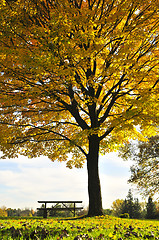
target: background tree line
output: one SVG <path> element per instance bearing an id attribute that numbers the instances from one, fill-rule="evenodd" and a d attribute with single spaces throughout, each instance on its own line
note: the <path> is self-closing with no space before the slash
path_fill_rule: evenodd
<path id="1" fill-rule="evenodd" d="M 43 215 L 43 211 L 39 210 L 35 210 L 27 208 L 23 209 L 17 208 L 19 209 L 16 209 L 8 208 L 4 206 L 3 205 L 0 209 L 0 217 L 42 217 Z M 52 205 L 52 210 L 50 211 L 49 212 L 48 216 L 51 217 L 72 217 L 73 215 L 71 211 L 55 211 L 55 210 Z M 59 205 L 55 207 L 57 207 L 61 208 L 62 207 L 59 203 Z M 74 207 L 70 204 L 68 204 L 68 207 Z M 81 214 L 86 213 L 81 211 L 81 212 L 78 213 Z M 45 206 L 42 204 L 41 208 L 43 208 Z"/>
<path id="2" fill-rule="evenodd" d="M 142 202 L 140 203 L 138 198 L 134 198 L 131 190 L 129 190 L 127 197 L 126 196 L 125 200 L 121 199 L 118 199 L 113 202 L 111 207 L 111 211 L 110 214 L 119 217 L 123 217 L 127 218 L 127 217 L 131 218 L 135 218 L 137 219 L 141 218 L 152 219 L 159 219 L 159 201 L 152 201 L 154 200 L 150 197 L 149 196 L 147 202 Z M 109 211 L 107 209 L 107 215 Z"/>
<path id="3" fill-rule="evenodd" d="M 112 215 L 118 217 L 124 218 L 128 218 L 143 219 L 143 218 L 150 219 L 159 219 L 159 201 L 154 201 L 150 196 L 147 201 L 148 202 L 139 202 L 139 198 L 134 198 L 131 189 L 130 189 L 127 196 L 126 196 L 125 200 L 121 199 L 118 199 L 114 201 L 113 202 L 110 209 L 105 209 L 104 212 L 107 215 Z M 18 208 L 18 209 L 7 208 L 3 205 L 0 209 L 0 217 L 16 217 L 14 216 L 23 217 L 42 217 L 43 215 L 43 211 L 39 210 L 34 211 L 33 209 L 29 209 L 29 208 L 22 209 Z M 52 209 L 53 210 L 49 211 L 49 216 L 52 217 L 71 217 L 72 213 L 69 211 L 55 211 L 52 205 Z M 85 208 L 84 210 L 77 212 L 77 215 L 82 215 L 87 214 L 88 209 Z M 61 205 L 59 204 L 58 208 L 61 208 Z M 42 204 L 41 208 L 45 207 Z M 70 205 L 67 207 L 71 207 Z"/>
<path id="4" fill-rule="evenodd" d="M 3 205 L 0 209 L 0 217 L 13 217 L 17 216 L 18 217 L 30 217 L 38 215 L 35 213 L 37 212 L 32 209 L 27 208 L 23 209 L 18 208 L 18 209 L 7 208 L 4 206 Z"/>

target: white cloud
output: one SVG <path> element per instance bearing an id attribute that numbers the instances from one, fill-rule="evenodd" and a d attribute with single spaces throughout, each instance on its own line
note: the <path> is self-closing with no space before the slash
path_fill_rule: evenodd
<path id="1" fill-rule="evenodd" d="M 65 163 L 60 163 L 56 162 L 52 163 L 48 158 L 44 157 L 39 158 L 35 159 L 29 159 L 25 157 L 19 157 L 21 158 L 0 160 L 0 206 L 5 205 L 6 207 L 17 208 L 33 207 L 34 209 L 39 207 L 38 200 L 82 200 L 86 207 L 88 203 L 87 184 L 87 175 L 86 164 L 83 169 L 70 169 L 66 168 Z M 127 185 L 127 177 L 121 172 L 119 176 L 114 176 L 112 171 L 108 175 L 104 170 L 109 166 L 110 162 L 116 165 L 117 169 L 122 164 L 124 163 L 118 160 L 116 155 L 112 154 L 108 156 L 106 156 L 101 158 L 102 167 L 105 166 L 105 167 L 100 175 L 101 180 L 103 204 L 103 208 L 109 208 L 114 200 L 118 198 L 125 198 L 127 194 L 128 190 L 130 186 Z M 124 171 L 128 171 L 129 167 L 127 164 L 123 170 Z"/>
<path id="2" fill-rule="evenodd" d="M 64 164 L 53 163 L 47 159 L 38 160 L 38 165 L 34 163 L 37 161 L 33 159 L 22 158 L 24 159 L 19 159 L 11 160 L 3 160 L 8 165 L 8 169 L 10 168 L 10 163 L 16 163 L 17 165 L 18 171 L 10 170 L 0 170 L 0 187 L 6 190 L 0 193 L 1 205 L 5 205 L 8 207 L 12 207 L 16 208 L 21 207 L 21 208 L 28 207 L 38 207 L 37 200 L 74 200 L 82 200 L 87 198 L 87 177 L 85 173 L 84 174 L 84 169 L 80 170 L 76 169 L 71 170 L 66 168 Z"/>

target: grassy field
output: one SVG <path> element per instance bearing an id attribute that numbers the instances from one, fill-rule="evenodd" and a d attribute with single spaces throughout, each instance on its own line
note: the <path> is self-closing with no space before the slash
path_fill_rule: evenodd
<path id="1" fill-rule="evenodd" d="M 76 240 L 87 239 L 91 240 L 92 239 L 117 240 L 134 239 L 138 239 L 142 240 L 147 239 L 159 239 L 159 221 L 137 220 L 127 219 L 123 219 L 107 216 L 103 216 L 99 217 L 89 218 L 64 220 L 56 219 L 36 219 L 30 218 L 26 219 L 22 218 L 6 218 L 0 219 L 0 239 L 7 240 L 17 239 L 21 240 L 24 239 L 28 240 L 33 239 L 37 240 L 46 239 L 50 240 L 53 239 L 57 240 L 58 239 L 71 239 Z"/>

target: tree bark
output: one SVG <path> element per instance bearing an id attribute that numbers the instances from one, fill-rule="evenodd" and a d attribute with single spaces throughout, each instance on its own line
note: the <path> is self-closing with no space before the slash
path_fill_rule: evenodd
<path id="1" fill-rule="evenodd" d="M 102 203 L 101 190 L 99 175 L 98 163 L 99 155 L 99 140 L 97 135 L 91 135 L 89 138 L 89 152 L 87 158 L 87 162 L 88 180 L 88 189 L 89 201 L 89 205 L 88 216 L 96 216 L 103 215 Z"/>

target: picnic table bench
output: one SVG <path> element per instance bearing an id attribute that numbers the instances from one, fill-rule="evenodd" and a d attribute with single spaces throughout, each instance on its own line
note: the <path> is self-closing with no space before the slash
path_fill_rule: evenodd
<path id="1" fill-rule="evenodd" d="M 48 211 L 52 210 L 59 211 L 67 211 L 67 210 L 72 212 L 75 218 L 76 210 L 80 210 L 84 208 L 82 207 L 76 207 L 77 202 L 78 203 L 82 203 L 82 201 L 38 201 L 38 203 L 43 203 L 44 205 L 45 206 L 41 208 L 37 208 L 38 210 L 42 210 L 43 212 L 43 218 L 47 218 L 48 214 Z M 52 203 L 55 205 L 51 207 L 47 207 L 47 203 Z M 72 204 L 74 205 L 70 207 L 66 204 Z M 59 207 L 59 204 L 61 204 L 63 205 Z"/>

